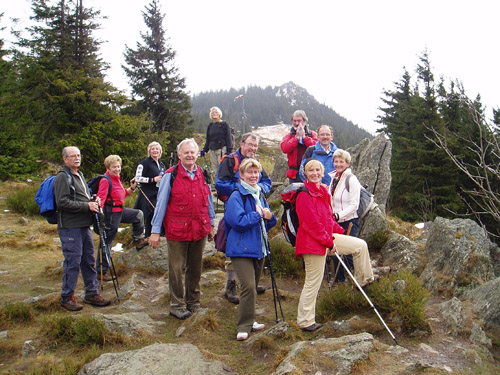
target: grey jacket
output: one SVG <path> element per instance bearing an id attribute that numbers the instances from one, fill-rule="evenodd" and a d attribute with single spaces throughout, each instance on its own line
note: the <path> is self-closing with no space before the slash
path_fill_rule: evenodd
<path id="1" fill-rule="evenodd" d="M 74 174 L 72 170 L 64 165 L 64 169 L 71 174 L 74 188 L 74 192 L 65 173 L 58 173 L 54 181 L 54 194 L 58 211 L 58 228 L 72 228 L 89 227 L 92 223 L 92 213 L 89 209 L 88 204 L 90 197 L 89 191 L 82 172 L 78 171 L 78 174 Z"/>

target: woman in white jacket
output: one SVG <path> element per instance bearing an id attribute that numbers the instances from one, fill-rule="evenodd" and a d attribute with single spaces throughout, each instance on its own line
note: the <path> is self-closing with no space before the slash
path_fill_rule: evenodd
<path id="1" fill-rule="evenodd" d="M 358 179 L 352 172 L 350 167 L 351 157 L 348 151 L 337 149 L 333 155 L 333 162 L 335 170 L 330 173 L 331 179 L 329 190 L 332 197 L 331 202 L 335 219 L 348 235 L 357 237 L 359 230 L 359 219 L 357 213 L 360 197 L 360 184 Z M 342 267 L 339 267 L 335 282 L 345 282 L 346 276 Z M 352 255 L 345 255 L 344 260 L 352 271 L 354 267 Z M 337 270 L 337 260 L 334 256 L 334 266 Z M 352 224 L 349 232 L 348 229 L 350 224 Z"/>

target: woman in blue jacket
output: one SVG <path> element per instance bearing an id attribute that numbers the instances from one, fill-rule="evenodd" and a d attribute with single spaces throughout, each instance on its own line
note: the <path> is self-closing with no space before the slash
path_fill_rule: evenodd
<path id="1" fill-rule="evenodd" d="M 275 225 L 277 221 L 275 215 L 270 211 L 269 206 L 258 184 L 262 168 L 259 162 L 252 158 L 245 158 L 241 164 L 239 170 L 240 180 L 235 189 L 226 203 L 225 218 L 225 228 L 227 235 L 226 256 L 230 257 L 240 283 L 241 287 L 237 332 L 237 341 L 247 340 L 250 332 L 264 329 L 264 324 L 260 324 L 255 321 L 256 290 L 264 262 L 264 258 L 267 254 L 266 245 L 268 230 Z"/>

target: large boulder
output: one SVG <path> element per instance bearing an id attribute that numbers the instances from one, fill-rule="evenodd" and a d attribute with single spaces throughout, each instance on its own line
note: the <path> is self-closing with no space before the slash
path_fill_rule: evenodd
<path id="1" fill-rule="evenodd" d="M 480 226 L 472 220 L 466 219 L 456 219 L 450 220 L 439 217 L 434 221 L 429 230 L 429 236 L 425 249 L 428 262 L 420 277 L 428 289 L 434 291 L 449 291 L 457 293 L 460 289 L 476 287 L 494 278 L 494 273 L 490 255 L 490 241 Z"/>
<path id="2" fill-rule="evenodd" d="M 488 328 L 499 334 L 500 332 L 500 276 L 470 291 L 465 295 L 472 300 L 474 309 L 484 322 L 486 328 Z"/>
<path id="3" fill-rule="evenodd" d="M 78 375 L 127 375 L 146 374 L 165 375 L 188 374 L 213 375 L 227 375 L 236 374 L 231 368 L 219 361 L 209 361 L 204 358 L 198 348 L 191 344 L 155 344 L 136 350 L 127 351 L 119 353 L 107 353 L 102 355 L 93 361 L 83 366 Z"/>
<path id="4" fill-rule="evenodd" d="M 406 237 L 400 234 L 390 231 L 388 237 L 388 239 L 382 248 L 381 253 L 383 261 L 382 265 L 391 267 L 391 270 L 396 272 L 401 269 L 407 268 L 414 272 L 419 268 L 420 264 L 419 259 L 417 255 L 418 251 L 418 244 L 417 244 Z"/>

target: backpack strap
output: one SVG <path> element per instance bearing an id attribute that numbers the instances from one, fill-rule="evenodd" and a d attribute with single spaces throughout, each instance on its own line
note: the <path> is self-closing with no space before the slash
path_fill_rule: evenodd
<path id="1" fill-rule="evenodd" d="M 349 191 L 349 182 L 350 178 L 352 175 L 353 174 L 349 174 L 346 178 L 345 186 L 347 191 L 348 193 Z"/>
<path id="2" fill-rule="evenodd" d="M 70 173 L 64 169 L 63 169 L 58 172 L 59 173 L 61 173 L 62 172 L 66 174 L 68 181 L 69 186 L 70 188 L 70 192 L 74 193 L 73 194 L 73 199 L 76 200 L 76 190 L 74 184 L 73 178 L 71 174 L 72 173 Z"/>
<path id="3" fill-rule="evenodd" d="M 170 180 L 170 186 L 172 187 L 177 174 L 178 164 L 176 164 L 176 165 L 171 168 L 173 168 L 171 173 Z M 209 185 L 211 184 L 210 179 L 210 175 L 208 171 L 203 168 L 199 166 L 196 167 L 200 168 L 204 177 L 205 182 Z"/>
<path id="4" fill-rule="evenodd" d="M 111 193 L 112 193 L 112 181 L 111 179 L 108 175 L 104 174 L 101 176 L 104 178 L 108 181 L 108 193 L 106 199 L 105 205 L 106 205 L 114 207 L 123 207 L 123 205 L 115 206 L 114 203 Z"/>

